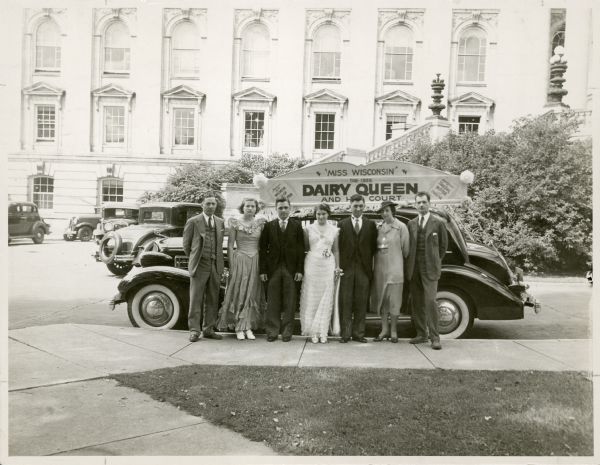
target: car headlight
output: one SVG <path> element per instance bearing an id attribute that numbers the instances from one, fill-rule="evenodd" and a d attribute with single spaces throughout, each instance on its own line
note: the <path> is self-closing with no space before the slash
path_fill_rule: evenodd
<path id="1" fill-rule="evenodd" d="M 107 231 L 112 231 L 114 228 L 113 224 L 111 222 L 107 222 L 106 224 L 105 222 L 104 229 Z"/>

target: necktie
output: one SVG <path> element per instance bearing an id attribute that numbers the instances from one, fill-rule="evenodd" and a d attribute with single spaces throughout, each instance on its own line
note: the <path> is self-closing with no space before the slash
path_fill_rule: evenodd
<path id="1" fill-rule="evenodd" d="M 357 235 L 360 231 L 359 219 L 355 219 L 354 229 Z"/>
<path id="2" fill-rule="evenodd" d="M 209 228 L 212 229 L 213 229 L 212 216 L 210 216 L 209 219 Z"/>
<path id="3" fill-rule="evenodd" d="M 419 229 L 422 230 L 424 226 L 424 216 L 421 216 L 420 218 L 419 225 Z"/>

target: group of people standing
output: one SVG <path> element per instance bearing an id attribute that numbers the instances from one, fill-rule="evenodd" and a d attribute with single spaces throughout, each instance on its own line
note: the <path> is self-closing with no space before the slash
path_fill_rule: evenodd
<path id="1" fill-rule="evenodd" d="M 381 332 L 372 340 L 398 342 L 397 321 L 400 311 L 405 278 L 409 279 L 413 306 L 411 315 L 418 335 L 409 341 L 413 344 L 431 342 L 432 349 L 441 349 L 436 300 L 437 284 L 441 274 L 441 263 L 447 248 L 447 232 L 443 222 L 429 213 L 430 197 L 427 192 L 420 192 L 414 197 L 418 215 L 406 225 L 395 217 L 395 202 L 383 201 L 379 211 L 384 221 L 379 225 L 364 216 L 365 200 L 360 194 L 350 197 L 351 216 L 341 221 L 335 226 L 328 221 L 332 211 L 325 202 L 314 208 L 316 221 L 303 228 L 300 222 L 290 217 L 291 205 L 287 198 L 276 199 L 277 218 L 271 221 L 256 217 L 260 207 L 256 199 L 244 199 L 240 208 L 241 217 L 229 219 L 228 255 L 230 275 L 223 302 L 219 310 L 219 285 L 224 266 L 222 245 L 225 231 L 224 221 L 216 216 L 217 198 L 209 195 L 203 200 L 203 213 L 189 220 L 185 226 L 183 240 L 184 251 L 189 258 L 190 298 L 188 321 L 191 343 L 203 338 L 222 339 L 215 330 L 234 330 L 238 339 L 255 339 L 254 330 L 264 327 L 268 342 L 276 341 L 280 334 L 283 342 L 291 341 L 298 295 L 297 284 L 301 282 L 300 299 L 300 319 L 302 335 L 310 337 L 313 343 L 326 343 L 329 334 L 340 336 L 339 342 L 346 343 L 351 340 L 366 344 L 365 329 L 367 307 L 381 316 Z"/>

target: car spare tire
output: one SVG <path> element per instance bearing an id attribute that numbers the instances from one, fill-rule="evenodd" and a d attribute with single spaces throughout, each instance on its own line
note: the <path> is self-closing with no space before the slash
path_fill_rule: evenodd
<path id="1" fill-rule="evenodd" d="M 112 262 L 115 256 L 118 252 L 122 244 L 122 240 L 120 235 L 110 232 L 104 236 L 99 245 L 99 254 L 100 258 L 104 263 L 108 264 Z"/>

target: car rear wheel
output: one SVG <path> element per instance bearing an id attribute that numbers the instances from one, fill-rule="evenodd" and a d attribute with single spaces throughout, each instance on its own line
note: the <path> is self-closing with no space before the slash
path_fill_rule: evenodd
<path id="1" fill-rule="evenodd" d="M 78 237 L 82 242 L 86 242 L 91 240 L 93 233 L 93 232 L 92 228 L 87 226 L 82 226 L 78 232 Z"/>
<path id="2" fill-rule="evenodd" d="M 32 239 L 35 244 L 40 244 L 44 241 L 45 233 L 42 227 L 38 227 L 34 229 Z"/>
<path id="3" fill-rule="evenodd" d="M 437 301 L 439 316 L 439 330 L 441 339 L 455 339 L 465 336 L 472 327 L 474 319 L 474 315 L 466 297 L 460 291 L 453 289 L 442 289 L 437 290 Z"/>
<path id="4" fill-rule="evenodd" d="M 108 270 L 112 273 L 117 276 L 123 276 L 127 274 L 132 268 L 132 264 L 110 262 L 112 263 L 106 263 Z"/>
<path id="5" fill-rule="evenodd" d="M 128 299 L 128 315 L 132 326 L 150 329 L 171 329 L 177 324 L 181 316 L 181 305 L 179 300 L 174 291 L 168 286 L 160 284 L 149 284 L 141 287 Z"/>

